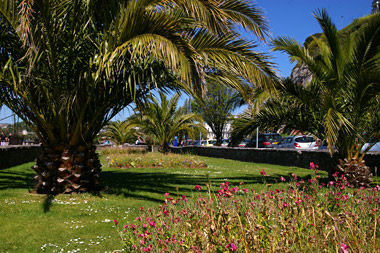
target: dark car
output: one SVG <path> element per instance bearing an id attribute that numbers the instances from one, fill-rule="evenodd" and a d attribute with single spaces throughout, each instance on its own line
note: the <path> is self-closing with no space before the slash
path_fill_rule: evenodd
<path id="1" fill-rule="evenodd" d="M 258 135 L 258 148 L 272 148 L 277 146 L 277 145 L 282 139 L 281 135 L 277 133 L 262 133 Z M 256 136 L 253 136 L 249 142 L 247 143 L 245 147 L 256 147 Z"/>

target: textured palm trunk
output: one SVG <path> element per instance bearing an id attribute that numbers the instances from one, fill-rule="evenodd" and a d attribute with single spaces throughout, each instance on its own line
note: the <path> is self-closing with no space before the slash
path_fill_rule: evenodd
<path id="1" fill-rule="evenodd" d="M 82 146 L 66 148 L 62 145 L 60 145 L 53 147 L 43 147 L 41 153 L 37 159 L 36 164 L 31 168 L 37 172 L 36 178 L 36 185 L 35 189 L 37 193 L 46 194 L 74 193 L 78 193 L 96 191 L 100 190 L 99 179 L 99 174 L 101 170 L 101 165 L 98 158 L 98 154 L 95 152 L 96 148 L 94 145 L 89 148 Z"/>
<path id="2" fill-rule="evenodd" d="M 372 182 L 372 174 L 370 168 L 366 165 L 364 160 L 360 161 L 356 158 L 352 158 L 349 162 L 347 159 L 341 160 L 339 160 L 339 164 L 336 169 L 337 173 L 338 172 L 346 178 L 348 183 L 353 187 L 359 188 L 360 187 L 369 187 L 371 182 Z"/>

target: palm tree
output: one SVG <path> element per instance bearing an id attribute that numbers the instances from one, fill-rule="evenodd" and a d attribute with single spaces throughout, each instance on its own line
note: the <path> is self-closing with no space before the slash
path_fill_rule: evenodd
<path id="1" fill-rule="evenodd" d="M 273 41 L 274 50 L 286 52 L 292 61 L 306 65 L 312 74 L 312 81 L 304 87 L 292 83 L 288 80 L 284 83 L 280 97 L 267 103 L 264 108 L 255 118 L 256 125 L 266 126 L 268 119 L 272 122 L 277 121 L 277 126 L 282 125 L 289 129 L 297 129 L 307 131 L 327 140 L 329 150 L 332 155 L 336 146 L 338 153 L 339 162 L 331 172 L 337 171 L 345 175 L 351 185 L 356 186 L 369 186 L 371 174 L 369 168 L 365 166 L 364 159 L 365 151 L 361 152 L 362 147 L 369 138 L 379 133 L 380 114 L 378 109 L 380 105 L 380 66 L 379 61 L 380 39 L 380 15 L 374 15 L 368 19 L 368 23 L 358 37 L 349 37 L 344 40 L 339 36 L 336 27 L 323 9 L 314 14 L 323 31 L 324 38 L 316 39 L 319 54 L 313 57 L 309 52 L 307 48 L 300 45 L 294 40 L 285 37 L 281 37 Z M 245 124 L 240 124 L 242 130 Z M 366 135 L 362 133 L 371 133 Z"/>
<path id="2" fill-rule="evenodd" d="M 218 145 L 222 143 L 223 135 L 225 128 L 227 124 L 231 119 L 231 114 L 234 110 L 242 105 L 242 98 L 240 94 L 234 90 L 224 86 L 223 86 L 210 82 L 207 85 L 207 90 L 203 98 L 199 98 L 195 100 L 192 104 L 193 111 L 201 115 L 203 119 L 211 129 L 215 136 Z"/>
<path id="3" fill-rule="evenodd" d="M 160 100 L 159 102 L 153 95 L 147 102 L 142 110 L 128 118 L 126 122 L 129 127 L 138 127 L 145 135 L 152 136 L 157 139 L 160 147 L 159 151 L 166 153 L 169 151 L 169 142 L 173 140 L 175 136 L 184 131 L 192 138 L 194 137 L 194 128 L 203 129 L 203 121 L 201 116 L 194 113 L 184 113 L 180 110 L 177 110 L 177 106 L 180 94 L 175 94 L 169 101 L 163 92 L 159 92 Z"/>
<path id="4" fill-rule="evenodd" d="M 127 126 L 126 122 L 124 122 L 119 120 L 114 122 L 113 122 L 106 127 L 105 132 L 102 133 L 102 137 L 103 136 L 107 138 L 113 142 L 118 145 L 121 145 L 125 143 L 134 143 L 134 141 L 138 135 L 137 131 L 133 128 Z"/>
<path id="5" fill-rule="evenodd" d="M 33 128 L 42 142 L 42 152 L 33 168 L 37 173 L 37 192 L 51 194 L 99 190 L 99 174 L 101 166 L 93 145 L 97 133 L 121 110 L 132 103 L 143 99 L 154 88 L 183 89 L 190 93 L 201 92 L 204 78 L 225 79 L 227 84 L 243 92 L 247 82 L 252 84 L 250 88 L 271 86 L 273 73 L 272 68 L 265 55 L 253 51 L 255 43 L 242 39 L 237 30 L 238 26 L 264 40 L 269 32 L 261 11 L 255 6 L 243 0 L 215 1 L 183 0 L 123 0 L 118 1 L 98 0 L 1 0 L 0 5 L 0 94 L 7 94 L 1 98 L 2 102 Z M 224 75 L 215 77 L 210 69 L 223 71 Z"/>

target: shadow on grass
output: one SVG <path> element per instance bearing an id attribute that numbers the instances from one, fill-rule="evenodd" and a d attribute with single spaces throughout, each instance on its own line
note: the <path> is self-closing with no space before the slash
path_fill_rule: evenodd
<path id="1" fill-rule="evenodd" d="M 205 184 L 209 182 L 207 175 L 177 174 L 158 172 L 153 173 L 121 171 L 103 171 L 100 176 L 100 181 L 105 187 L 105 194 L 122 195 L 126 197 L 158 202 L 162 202 L 163 198 L 155 198 L 151 193 L 155 193 L 162 196 L 167 192 L 174 194 L 180 195 L 182 194 L 187 195 L 191 194 L 194 190 L 195 185 L 200 185 L 205 192 Z M 237 186 L 241 181 L 246 185 L 259 184 L 263 184 L 264 180 L 263 175 L 249 175 L 239 175 L 233 176 L 229 175 L 228 180 L 233 186 Z M 265 183 L 270 184 L 281 183 L 280 178 L 282 176 L 286 177 L 286 182 L 288 182 L 293 178 L 290 173 L 289 175 L 275 175 L 265 177 Z M 214 177 L 210 179 L 212 187 L 216 190 L 219 188 L 220 183 L 226 182 L 226 177 Z M 307 182 L 307 179 L 312 177 L 309 175 L 302 177 L 298 177 L 298 180 L 303 179 Z"/>
<path id="2" fill-rule="evenodd" d="M 29 190 L 29 193 L 33 188 L 33 182 L 34 182 L 33 178 L 34 174 L 29 172 L 13 172 L 5 170 L 0 170 L 0 190 L 9 189 L 21 189 L 25 188 Z"/>

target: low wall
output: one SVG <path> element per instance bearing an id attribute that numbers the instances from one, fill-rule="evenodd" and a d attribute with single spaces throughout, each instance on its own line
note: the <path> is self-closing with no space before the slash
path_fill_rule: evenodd
<path id="1" fill-rule="evenodd" d="M 14 145 L 10 146 L 0 147 L 0 169 L 3 169 L 22 164 L 34 161 L 38 155 L 41 151 L 41 147 L 38 145 Z"/>
<path id="2" fill-rule="evenodd" d="M 171 147 L 171 151 L 174 153 L 190 153 L 202 156 L 229 159 L 249 162 L 273 164 L 287 166 L 294 166 L 304 168 L 309 168 L 310 162 L 312 162 L 318 165 L 320 169 L 328 171 L 334 163 L 335 158 L 330 156 L 329 152 L 324 150 L 316 150 L 318 151 L 306 150 L 280 149 L 267 149 L 245 148 L 212 147 Z M 375 168 L 380 168 L 380 152 L 372 152 L 366 154 L 365 159 L 367 166 L 371 167 L 373 174 L 377 173 L 378 176 L 379 174 Z"/>

